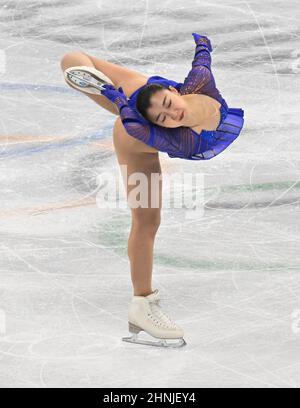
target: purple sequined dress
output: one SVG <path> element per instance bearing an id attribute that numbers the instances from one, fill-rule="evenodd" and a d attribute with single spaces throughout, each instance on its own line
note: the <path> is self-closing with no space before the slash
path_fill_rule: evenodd
<path id="1" fill-rule="evenodd" d="M 122 122 L 128 134 L 152 147 L 160 151 L 165 152 L 172 158 L 181 158 L 189 160 L 207 160 L 217 155 L 227 148 L 239 135 L 244 123 L 244 113 L 243 109 L 237 108 L 229 108 L 227 104 L 216 87 L 215 81 L 211 69 L 211 53 L 212 49 L 210 41 L 207 37 L 194 33 L 193 34 L 196 46 L 192 67 L 183 83 L 179 83 L 160 76 L 153 76 L 148 79 L 147 84 L 156 83 L 167 85 L 171 85 L 176 88 L 181 95 L 190 94 L 205 94 L 219 101 L 221 105 L 220 110 L 221 118 L 217 129 L 212 131 L 202 130 L 199 134 L 187 127 L 169 128 L 162 127 L 144 119 L 136 109 L 136 99 L 140 88 L 135 91 L 130 97 L 127 104 L 122 103 L 118 104 Z"/>

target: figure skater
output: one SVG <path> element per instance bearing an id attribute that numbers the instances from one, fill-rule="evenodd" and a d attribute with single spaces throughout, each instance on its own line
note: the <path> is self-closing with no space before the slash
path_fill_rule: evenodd
<path id="1" fill-rule="evenodd" d="M 244 123 L 244 110 L 239 108 L 229 108 L 216 86 L 211 67 L 211 56 L 212 48 L 210 40 L 205 36 L 192 32 L 196 46 L 192 67 L 182 84 L 160 76 L 152 76 L 148 78 L 142 74 L 81 52 L 70 52 L 62 58 L 61 64 L 67 84 L 84 93 L 98 104 L 117 116 L 113 130 L 113 142 L 119 165 L 127 165 L 126 177 L 124 181 L 127 197 L 134 186 L 128 184 L 128 178 L 135 172 L 144 173 L 150 186 L 152 172 L 161 175 L 158 151 L 167 153 L 169 157 L 191 160 L 207 160 L 213 158 L 227 148 L 239 135 Z M 148 195 L 148 203 L 146 207 L 131 208 L 132 222 L 128 243 L 128 252 L 134 293 L 128 311 L 129 330 L 133 335 L 122 340 L 136 343 L 167 347 L 180 347 L 186 344 L 183 329 L 176 324 L 161 310 L 159 289 L 152 290 L 152 282 L 153 251 L 155 236 L 160 224 L 162 197 L 162 183 L 160 179 L 157 189 L 152 188 Z M 141 340 L 137 335 L 141 330 L 161 340 L 157 342 Z M 159 208 L 151 208 L 151 202 L 159 201 Z"/>

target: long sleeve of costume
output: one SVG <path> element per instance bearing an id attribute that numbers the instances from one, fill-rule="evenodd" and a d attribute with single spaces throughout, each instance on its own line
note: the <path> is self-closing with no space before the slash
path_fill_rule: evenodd
<path id="1" fill-rule="evenodd" d="M 196 44 L 195 54 L 193 60 L 192 67 L 184 81 L 183 85 L 181 86 L 180 93 L 183 95 L 187 94 L 200 93 L 203 87 L 208 84 L 211 79 L 211 54 L 212 49 L 210 41 L 207 37 L 203 36 L 193 33 L 194 40 Z"/>
<path id="2" fill-rule="evenodd" d="M 211 56 L 212 48 L 210 40 L 206 37 L 195 33 L 193 35 L 196 45 L 195 53 L 191 69 L 184 81 L 183 85 L 181 87 L 180 91 L 181 95 L 188 94 L 204 94 L 209 96 L 219 101 L 223 105 L 227 107 L 227 105 L 216 86 L 215 80 L 211 70 L 211 63 L 212 61 Z"/>

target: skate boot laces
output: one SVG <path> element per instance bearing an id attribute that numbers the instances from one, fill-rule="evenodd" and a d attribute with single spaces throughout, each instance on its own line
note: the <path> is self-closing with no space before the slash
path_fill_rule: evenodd
<path id="1" fill-rule="evenodd" d="M 152 313 L 148 313 L 148 316 L 158 325 L 169 329 L 172 328 L 176 329 L 177 328 L 176 324 L 172 321 L 168 315 L 162 312 L 160 304 L 160 299 L 152 299 L 150 300 L 149 301 L 149 305 Z"/>

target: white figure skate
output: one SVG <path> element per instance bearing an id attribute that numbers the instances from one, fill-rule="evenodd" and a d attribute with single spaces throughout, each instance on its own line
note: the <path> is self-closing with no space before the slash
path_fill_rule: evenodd
<path id="1" fill-rule="evenodd" d="M 187 344 L 183 338 L 184 333 L 182 329 L 172 321 L 167 315 L 163 313 L 160 307 L 160 296 L 157 288 L 155 291 L 147 296 L 133 296 L 131 303 L 129 304 L 128 315 L 129 331 L 133 335 L 130 337 L 126 337 L 122 338 L 123 341 L 140 344 L 162 347 L 181 347 Z M 137 334 L 142 331 L 145 332 L 156 338 L 161 339 L 158 341 L 151 341 L 139 339 Z"/>
<path id="2" fill-rule="evenodd" d="M 64 73 L 65 80 L 73 87 L 77 89 L 86 93 L 92 94 L 101 95 L 101 91 L 104 89 L 103 86 L 105 84 L 109 84 L 114 85 L 110 79 L 101 72 L 95 68 L 91 67 L 83 66 L 76 66 L 74 67 L 70 67 L 65 70 Z"/>

